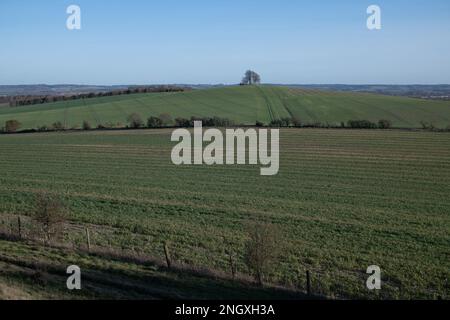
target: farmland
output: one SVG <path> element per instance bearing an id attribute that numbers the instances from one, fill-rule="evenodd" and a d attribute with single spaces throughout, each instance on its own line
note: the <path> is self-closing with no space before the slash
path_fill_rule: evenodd
<path id="1" fill-rule="evenodd" d="M 70 208 L 70 224 L 64 241 L 72 248 L 85 247 L 84 227 L 90 227 L 93 246 L 140 254 L 163 259 L 162 242 L 170 242 L 174 260 L 181 264 L 229 272 L 226 249 L 236 254 L 239 273 L 248 273 L 242 259 L 246 239 L 245 226 L 253 220 L 277 225 L 281 232 L 282 250 L 269 277 L 272 283 L 303 290 L 306 269 L 311 271 L 313 291 L 332 297 L 359 298 L 432 298 L 449 296 L 450 256 L 450 135 L 446 133 L 425 132 L 362 130 L 286 129 L 280 133 L 280 173 L 272 178 L 259 176 L 259 166 L 173 166 L 170 160 L 170 129 L 5 135 L 0 135 L 0 219 L 2 228 L 14 230 L 18 215 L 23 218 L 25 230 L 32 230 L 32 223 L 29 218 L 35 193 L 42 191 L 59 194 L 65 198 Z M 262 101 L 251 109 L 243 109 L 239 117 L 253 122 L 255 116 L 268 119 L 268 103 L 276 116 L 283 116 L 283 101 L 292 113 L 306 111 L 309 99 L 313 103 L 315 93 L 282 91 L 289 98 L 276 100 L 276 89 L 259 94 L 257 88 L 233 88 L 238 93 L 231 98 L 224 95 L 223 116 L 227 116 L 226 99 Z M 31 259 L 35 262 L 42 258 L 46 264 L 71 261 L 97 268 L 108 268 L 108 262 L 88 255 L 79 256 L 75 253 L 55 252 L 1 240 L 1 264 Z M 142 113 L 148 107 L 136 101 L 153 101 L 154 113 L 166 111 L 168 99 L 178 111 L 189 96 L 205 95 L 204 104 L 198 104 L 198 112 L 208 113 L 208 91 L 127 99 Z M 370 264 L 382 267 L 383 289 L 379 292 L 370 292 L 365 288 L 366 269 Z M 91 115 L 120 117 L 119 104 L 110 102 L 117 110 L 107 105 L 93 107 Z M 60 107 L 44 105 L 29 107 L 46 119 L 51 113 L 57 118 Z M 138 276 L 144 272 L 141 267 L 129 263 L 110 268 L 126 268 Z M 83 119 L 76 112 L 88 107 L 79 106 L 68 108 L 69 119 Z M 5 270 L 0 276 L 0 282 L 6 285 L 15 279 Z M 302 98 L 305 108 L 294 109 L 294 101 L 300 94 L 310 98 Z M 411 117 L 420 117 L 405 112 L 401 121 L 413 121 Z M 190 110 L 185 110 L 185 116 L 193 114 Z"/>
<path id="2" fill-rule="evenodd" d="M 158 116 L 163 113 L 168 113 L 174 118 L 179 117 L 190 118 L 191 116 L 206 117 L 216 116 L 231 119 L 238 124 L 253 125 L 258 121 L 267 124 L 274 120 L 287 117 L 296 117 L 306 124 L 319 122 L 325 125 L 337 126 L 349 120 L 369 120 L 375 122 L 382 119 L 390 120 L 395 127 L 412 128 L 420 128 L 422 120 L 444 130 L 450 125 L 450 103 L 446 101 L 433 101 L 371 94 L 317 91 L 270 86 L 250 86 L 246 87 L 229 87 L 199 90 L 177 93 L 154 93 L 84 99 L 12 108 L 0 108 L 0 124 L 4 124 L 7 120 L 15 119 L 22 123 L 22 129 L 35 129 L 42 126 L 50 126 L 56 122 L 60 122 L 67 128 L 79 128 L 84 121 L 88 121 L 92 126 L 125 127 L 128 114 L 137 113 L 143 117 Z"/>

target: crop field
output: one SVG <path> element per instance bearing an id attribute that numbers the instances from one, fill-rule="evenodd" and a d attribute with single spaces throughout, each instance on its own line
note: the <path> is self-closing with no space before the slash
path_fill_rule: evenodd
<path id="1" fill-rule="evenodd" d="M 431 123 L 436 127 L 444 129 L 450 126 L 450 102 L 434 101 L 369 94 L 316 91 L 270 86 L 250 86 L 248 87 L 228 87 L 176 93 L 154 93 L 96 98 L 61 102 L 12 108 L 0 108 L 0 124 L 4 125 L 5 121 L 14 119 L 22 122 L 22 129 L 34 129 L 44 125 L 49 126 L 58 121 L 68 128 L 80 127 L 84 120 L 89 121 L 93 127 L 98 125 L 124 127 L 128 115 L 135 112 L 146 118 L 150 116 L 158 116 L 163 113 L 169 113 L 173 118 L 180 117 L 189 118 L 193 116 L 211 117 L 215 116 L 232 119 L 238 124 L 254 125 L 256 121 L 268 124 L 273 120 L 294 116 L 304 123 L 313 123 L 318 122 L 335 126 L 350 120 L 368 120 L 376 122 L 382 119 L 390 120 L 395 127 L 414 128 L 421 128 L 421 121 Z"/>
<path id="2" fill-rule="evenodd" d="M 226 250 L 236 255 L 238 271 L 248 275 L 243 259 L 247 225 L 253 221 L 271 223 L 279 229 L 282 248 L 273 271 L 269 275 L 271 283 L 303 290 L 306 270 L 311 271 L 313 292 L 331 297 L 357 298 L 424 298 L 449 297 L 450 289 L 450 137 L 448 133 L 364 130 L 286 129 L 280 133 L 280 172 L 276 177 L 259 176 L 259 166 L 175 166 L 171 162 L 170 130 L 141 130 L 0 135 L 0 226 L 13 228 L 19 214 L 23 218 L 25 231 L 33 228 L 28 218 L 33 208 L 33 195 L 42 190 L 63 195 L 70 208 L 70 225 L 64 240 L 72 247 L 85 246 L 84 227 L 90 227 L 93 246 L 143 254 L 163 259 L 162 242 L 169 241 L 174 260 L 181 264 L 229 272 Z M 68 260 L 77 262 L 75 254 L 46 253 L 21 245 L 0 241 L 0 261 L 4 266 L 7 261 L 45 258 L 47 262 Z M 375 293 L 366 289 L 366 268 L 372 264 L 382 267 L 383 290 Z M 169 96 L 142 97 L 143 101 L 188 99 L 189 95 L 207 95 L 208 91 Z M 267 95 L 274 113 L 281 117 L 281 108 L 273 99 L 274 92 Z M 92 264 L 108 268 L 105 262 L 79 257 L 81 265 Z M 138 274 L 143 270 L 136 266 L 129 271 Z M 251 118 L 252 114 L 243 112 L 241 116 Z M 242 96 L 252 100 L 246 90 Z M 261 107 L 261 116 L 267 111 Z"/>

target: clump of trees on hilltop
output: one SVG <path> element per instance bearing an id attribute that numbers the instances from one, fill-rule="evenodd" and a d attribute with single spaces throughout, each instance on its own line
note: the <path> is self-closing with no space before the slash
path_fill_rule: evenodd
<path id="1" fill-rule="evenodd" d="M 261 78 L 259 74 L 251 70 L 247 70 L 241 82 L 241 85 L 247 85 L 260 84 L 261 82 Z"/>

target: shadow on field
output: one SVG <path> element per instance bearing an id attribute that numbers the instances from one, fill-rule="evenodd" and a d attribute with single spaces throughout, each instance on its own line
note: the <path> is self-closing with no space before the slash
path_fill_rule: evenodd
<path id="1" fill-rule="evenodd" d="M 156 261 L 134 257 L 122 257 L 118 254 L 107 252 L 94 252 L 90 253 L 66 248 L 50 247 L 45 247 L 35 243 L 7 240 L 0 238 L 0 276 L 0 282 L 5 281 L 12 283 L 21 288 L 27 287 L 36 292 L 38 298 L 49 299 L 57 298 L 64 299 L 162 299 L 166 300 L 187 299 L 208 299 L 225 300 L 230 299 L 291 300 L 312 298 L 301 292 L 275 287 L 260 287 L 251 282 L 240 279 L 232 280 L 210 271 L 177 266 L 169 269 Z M 82 290 L 69 291 L 66 286 L 67 275 L 66 270 L 69 265 L 77 265 L 81 268 Z"/>

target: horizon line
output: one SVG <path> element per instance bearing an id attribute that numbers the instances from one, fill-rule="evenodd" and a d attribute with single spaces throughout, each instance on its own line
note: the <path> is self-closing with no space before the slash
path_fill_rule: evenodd
<path id="1" fill-rule="evenodd" d="M 198 86 L 235 86 L 240 84 L 238 83 L 177 83 L 158 83 L 136 84 L 93 84 L 71 83 L 36 83 L 14 84 L 0 84 L 0 86 L 4 87 L 21 86 L 82 86 L 105 87 L 116 87 L 121 86 L 125 87 L 130 86 L 156 86 L 175 85 Z M 261 85 L 270 85 L 293 86 L 302 86 L 300 85 L 309 86 L 355 86 L 450 86 L 450 83 L 363 83 L 359 84 L 353 83 L 261 83 Z"/>

